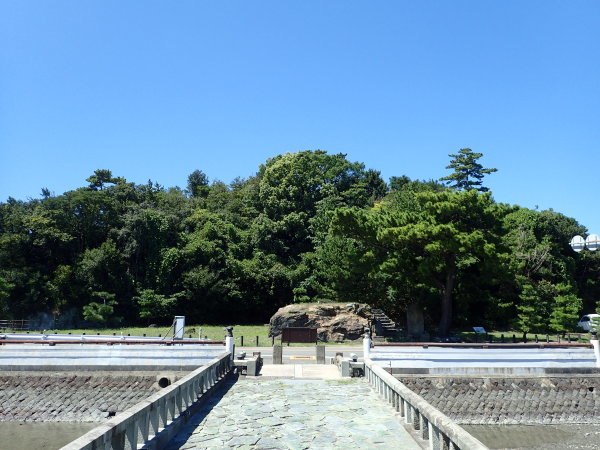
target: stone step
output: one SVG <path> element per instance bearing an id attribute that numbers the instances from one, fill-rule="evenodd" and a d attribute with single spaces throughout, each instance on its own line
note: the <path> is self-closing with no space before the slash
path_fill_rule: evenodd
<path id="1" fill-rule="evenodd" d="M 321 364 L 304 365 L 302 364 L 282 364 L 278 365 L 270 364 L 264 364 L 261 369 L 259 377 L 280 378 L 320 379 L 324 380 L 333 379 L 342 379 L 340 370 L 336 365 L 330 364 L 325 365 Z"/>

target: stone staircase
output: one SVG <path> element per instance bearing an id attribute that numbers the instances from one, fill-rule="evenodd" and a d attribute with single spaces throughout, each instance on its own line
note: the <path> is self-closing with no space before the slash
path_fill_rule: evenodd
<path id="1" fill-rule="evenodd" d="M 397 338 L 401 330 L 400 329 L 393 320 L 392 320 L 380 309 L 372 309 L 373 315 L 373 322 L 375 326 L 375 335 L 372 340 L 379 341 L 383 341 L 387 338 Z"/>

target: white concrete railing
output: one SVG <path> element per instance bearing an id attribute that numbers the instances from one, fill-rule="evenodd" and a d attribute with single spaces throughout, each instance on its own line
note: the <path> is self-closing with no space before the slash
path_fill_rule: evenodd
<path id="1" fill-rule="evenodd" d="M 160 345 L 156 344 L 134 345 L 100 345 L 64 344 L 52 346 L 36 344 L 4 344 L 0 340 L 0 369 L 5 370 L 105 370 L 136 370 L 193 369 L 204 366 L 214 359 L 227 351 L 224 346 L 218 345 L 195 344 L 189 345 Z"/>
<path id="2" fill-rule="evenodd" d="M 183 378 L 116 416 L 111 420 L 93 429 L 81 437 L 64 446 L 61 450 L 82 450 L 137 449 L 139 445 L 148 448 L 161 448 L 177 431 L 174 427 L 166 428 L 177 422 L 187 410 L 191 406 L 205 393 L 214 386 L 231 370 L 232 353 L 226 353 L 214 359 L 207 365 L 199 368 Z"/>
<path id="3" fill-rule="evenodd" d="M 444 449 L 454 449 L 483 450 L 488 448 L 447 416 L 438 410 L 421 397 L 409 389 L 397 379 L 369 359 L 365 359 L 365 378 L 383 398 L 393 406 L 413 429 L 420 431 L 421 438 L 429 442 L 429 448 L 433 450 Z"/>

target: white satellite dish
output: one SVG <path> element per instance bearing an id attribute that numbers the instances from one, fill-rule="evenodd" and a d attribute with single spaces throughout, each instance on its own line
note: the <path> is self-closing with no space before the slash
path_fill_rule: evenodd
<path id="1" fill-rule="evenodd" d="M 582 251 L 585 247 L 585 241 L 583 237 L 578 235 L 575 235 L 570 242 L 570 245 L 572 249 L 576 252 L 578 252 Z"/>
<path id="2" fill-rule="evenodd" d="M 586 239 L 585 243 L 588 250 L 593 251 L 597 250 L 600 246 L 600 237 L 596 234 L 590 234 Z"/>

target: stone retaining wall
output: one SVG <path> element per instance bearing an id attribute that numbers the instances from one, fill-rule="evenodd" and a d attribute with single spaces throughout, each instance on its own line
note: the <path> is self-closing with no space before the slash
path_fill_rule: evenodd
<path id="1" fill-rule="evenodd" d="M 463 424 L 539 424 L 596 423 L 600 414 L 600 376 L 591 376 L 518 377 L 489 378 L 485 377 L 445 377 L 437 376 L 419 377 L 397 376 L 400 381 L 435 407 L 457 422 Z"/>
<path id="2" fill-rule="evenodd" d="M 163 377 L 172 382 L 184 375 L 176 373 L 162 374 L 153 373 L 63 372 L 50 373 L 0 372 L 0 421 L 67 422 L 100 422 L 127 409 L 160 389 L 158 381 Z"/>

